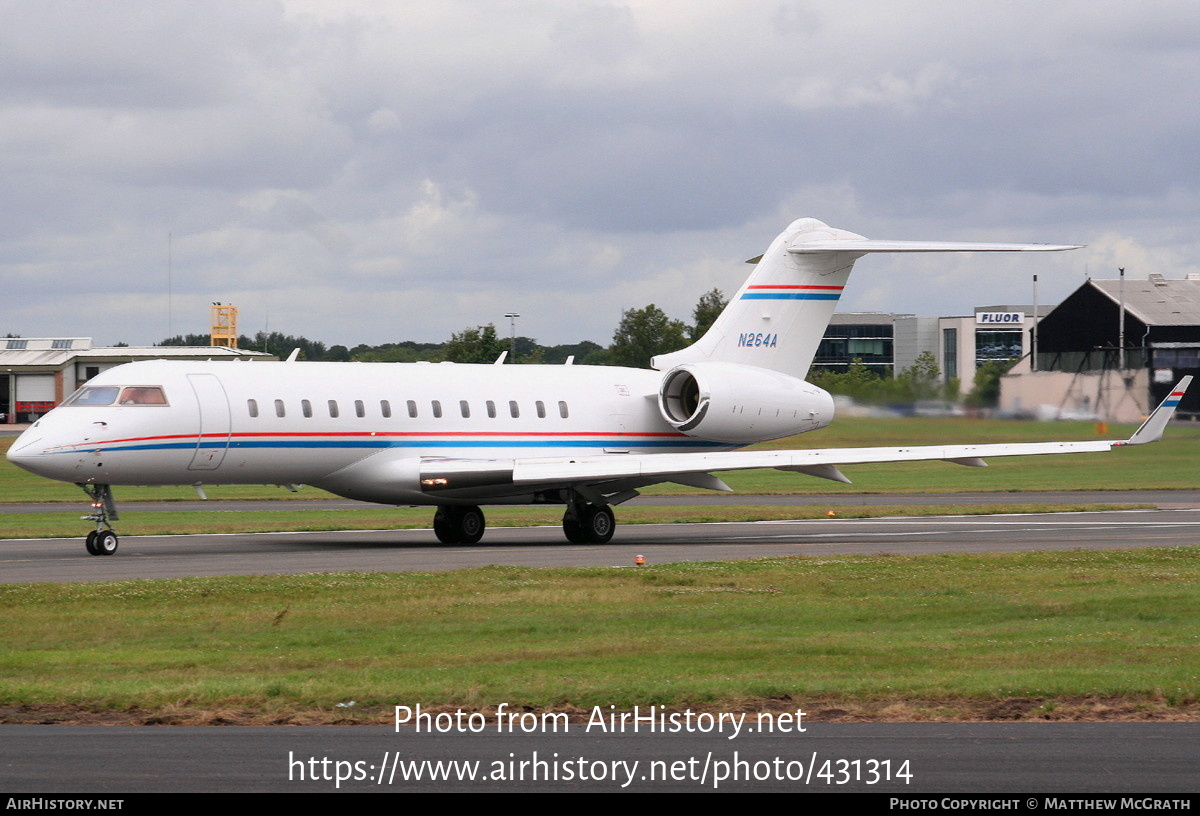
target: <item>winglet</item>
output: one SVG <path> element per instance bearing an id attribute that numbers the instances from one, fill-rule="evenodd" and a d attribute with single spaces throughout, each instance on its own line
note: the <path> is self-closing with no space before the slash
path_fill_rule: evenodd
<path id="1" fill-rule="evenodd" d="M 1167 424 L 1172 417 L 1192 379 L 1192 375 L 1184 377 L 1127 441 L 1116 443 L 1118 445 L 1131 445 L 1144 444 L 1160 440 Z"/>

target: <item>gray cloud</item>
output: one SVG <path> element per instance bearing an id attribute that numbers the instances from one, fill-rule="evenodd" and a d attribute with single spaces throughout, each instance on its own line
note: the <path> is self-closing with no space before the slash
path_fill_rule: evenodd
<path id="1" fill-rule="evenodd" d="M 609 338 L 621 309 L 655 302 L 682 318 L 708 287 L 736 288 L 746 271 L 739 261 L 760 252 L 782 226 L 804 214 L 876 237 L 1067 241 L 1091 244 L 1090 249 L 1037 262 L 1047 301 L 1124 258 L 1136 274 L 1197 271 L 1199 193 L 1194 154 L 1200 114 L 1189 98 L 1200 64 L 1200 26 L 1190 2 L 1011 4 L 882 3 L 438 2 L 332 4 L 251 2 L 0 3 L 0 179 L 0 332 L 95 335 L 99 341 L 151 342 L 165 335 L 167 234 L 174 247 L 173 327 L 202 331 L 211 299 L 238 302 L 244 329 L 270 327 L 337 343 L 440 338 L 516 308 L 526 314 L 520 331 L 551 342 Z M 864 261 L 842 307 L 954 314 L 977 303 L 1028 300 L 1029 260 L 963 258 Z"/>

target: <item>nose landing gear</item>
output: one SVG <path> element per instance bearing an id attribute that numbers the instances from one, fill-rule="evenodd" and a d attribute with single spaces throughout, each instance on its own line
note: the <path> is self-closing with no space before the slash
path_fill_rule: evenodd
<path id="1" fill-rule="evenodd" d="M 92 485 L 78 484 L 92 500 L 93 513 L 80 517 L 84 520 L 94 521 L 97 528 L 85 537 L 85 546 L 89 554 L 99 556 L 113 555 L 118 549 L 118 537 L 110 522 L 120 520 L 110 486 L 105 484 Z"/>

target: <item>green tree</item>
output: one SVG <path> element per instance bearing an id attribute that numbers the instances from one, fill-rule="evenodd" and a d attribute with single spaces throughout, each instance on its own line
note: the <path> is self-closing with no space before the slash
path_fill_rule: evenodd
<path id="1" fill-rule="evenodd" d="M 927 350 L 919 354 L 911 367 L 902 370 L 896 377 L 897 383 L 896 396 L 898 400 L 905 402 L 913 402 L 936 399 L 940 396 L 942 390 L 939 384 L 940 371 L 933 353 Z"/>
<path id="2" fill-rule="evenodd" d="M 677 350 L 687 345 L 684 322 L 670 318 L 653 303 L 644 308 L 626 310 L 616 331 L 610 349 L 610 363 L 615 365 L 646 368 L 653 356 Z"/>
<path id="3" fill-rule="evenodd" d="M 701 296 L 693 312 L 694 325 L 690 329 L 690 340 L 694 343 L 704 335 L 727 305 L 727 300 L 720 289 L 715 288 Z"/>
<path id="4" fill-rule="evenodd" d="M 993 408 L 998 405 L 1000 394 L 1000 379 L 1018 361 L 1012 360 L 1006 361 L 987 361 L 975 371 L 973 391 L 967 396 L 965 401 L 968 406 L 975 408 Z"/>
<path id="5" fill-rule="evenodd" d="M 565 362 L 568 357 L 573 356 L 575 363 L 581 363 L 591 355 L 605 349 L 595 342 L 585 340 L 574 344 L 565 344 L 548 347 L 544 347 L 544 362 L 548 364 L 560 364 Z"/>
<path id="6" fill-rule="evenodd" d="M 452 335 L 451 339 L 445 346 L 445 359 L 456 363 L 494 363 L 501 353 L 509 349 L 509 342 L 497 336 L 495 325 L 489 324 L 466 329 Z"/>

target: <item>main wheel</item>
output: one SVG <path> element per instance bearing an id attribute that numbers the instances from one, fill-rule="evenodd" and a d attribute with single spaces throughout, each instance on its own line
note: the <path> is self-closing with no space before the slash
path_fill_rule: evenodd
<path id="1" fill-rule="evenodd" d="M 116 534 L 110 530 L 98 532 L 94 541 L 94 554 L 99 555 L 112 555 L 118 550 L 118 538 Z"/>
<path id="2" fill-rule="evenodd" d="M 449 508 L 443 507 L 439 507 L 435 514 L 433 522 L 433 529 L 439 541 L 445 544 L 454 544 L 459 543 L 455 537 L 449 514 Z"/>
<path id="3" fill-rule="evenodd" d="M 480 508 L 475 506 L 466 507 L 440 507 L 434 517 L 434 530 L 440 542 L 447 544 L 474 544 L 480 542 L 486 528 L 485 518 Z"/>
<path id="4" fill-rule="evenodd" d="M 606 505 L 598 506 L 588 504 L 581 516 L 580 522 L 583 534 L 588 542 L 600 544 L 606 543 L 611 540 L 615 530 L 615 519 L 612 510 Z"/>
<path id="5" fill-rule="evenodd" d="M 88 553 L 92 555 L 98 555 L 102 554 L 96 548 L 96 540 L 99 534 L 98 531 L 90 531 L 85 538 L 85 546 Z"/>
<path id="6" fill-rule="evenodd" d="M 579 544 L 588 542 L 579 519 L 572 513 L 569 512 L 564 516 L 562 525 L 565 535 L 569 542 Z"/>
<path id="7" fill-rule="evenodd" d="M 473 506 L 462 508 L 456 508 L 456 526 L 460 544 L 476 544 L 482 539 L 486 526 L 484 515 L 479 507 Z"/>

